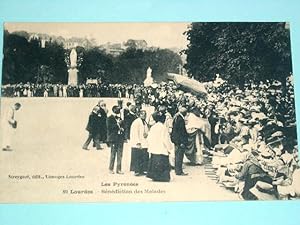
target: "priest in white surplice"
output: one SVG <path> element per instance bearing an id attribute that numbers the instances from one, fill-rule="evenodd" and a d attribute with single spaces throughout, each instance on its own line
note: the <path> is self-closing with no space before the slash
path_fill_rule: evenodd
<path id="1" fill-rule="evenodd" d="M 17 128 L 16 111 L 17 111 L 21 108 L 21 104 L 20 103 L 16 103 L 12 106 L 8 107 L 6 112 L 5 113 L 2 118 L 2 124 L 3 128 L 2 137 L 2 150 L 5 151 L 9 151 L 13 150 L 12 145 L 12 139 L 14 135 Z"/>

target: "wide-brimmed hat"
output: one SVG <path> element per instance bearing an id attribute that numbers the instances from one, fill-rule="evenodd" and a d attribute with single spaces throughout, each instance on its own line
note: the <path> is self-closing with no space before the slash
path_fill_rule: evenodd
<path id="1" fill-rule="evenodd" d="M 283 141 L 284 140 L 284 136 L 280 137 L 274 137 L 270 136 L 272 137 L 267 138 L 266 142 L 268 143 L 266 144 L 270 146 Z"/>
<path id="2" fill-rule="evenodd" d="M 245 96 L 241 93 L 239 93 L 235 95 L 235 98 L 243 98 Z"/>
<path id="3" fill-rule="evenodd" d="M 249 120 L 248 119 L 248 124 L 251 125 L 257 124 L 259 122 L 253 118 Z"/>
<path id="4" fill-rule="evenodd" d="M 277 131 L 273 133 L 272 132 L 271 137 L 283 137 L 284 135 L 282 131 Z"/>
<path id="5" fill-rule="evenodd" d="M 227 144 L 216 144 L 214 148 L 215 151 L 223 151 L 223 149 L 224 149 L 229 145 Z"/>
<path id="6" fill-rule="evenodd" d="M 240 117 L 238 121 L 246 125 L 247 123 L 248 125 L 248 119 L 242 117 L 241 119 Z"/>
<path id="7" fill-rule="evenodd" d="M 248 151 L 251 152 L 253 150 L 252 145 L 248 144 L 244 144 L 242 147 L 242 148 L 244 151 Z"/>
<path id="8" fill-rule="evenodd" d="M 257 113 L 250 114 L 254 116 L 252 117 L 255 119 L 261 120 L 265 120 L 269 118 L 263 113 L 261 112 Z"/>
<path id="9" fill-rule="evenodd" d="M 272 154 L 268 151 L 262 151 L 260 154 L 263 158 L 268 159 L 272 157 Z"/>
<path id="10" fill-rule="evenodd" d="M 229 108 L 229 112 L 239 112 L 240 111 L 240 107 L 238 106 L 234 106 Z"/>
<path id="11" fill-rule="evenodd" d="M 258 181 L 253 188 L 250 189 L 250 192 L 257 197 L 258 200 L 275 200 L 278 198 L 276 198 L 274 189 L 272 185 L 265 182 L 259 181 Z"/>
<path id="12" fill-rule="evenodd" d="M 264 142 L 263 141 L 257 149 L 258 153 L 259 152 L 269 151 L 270 149 L 268 145 Z"/>
<path id="13" fill-rule="evenodd" d="M 259 106 L 252 106 L 249 111 L 252 112 L 256 112 L 257 113 L 261 112 L 261 110 Z"/>

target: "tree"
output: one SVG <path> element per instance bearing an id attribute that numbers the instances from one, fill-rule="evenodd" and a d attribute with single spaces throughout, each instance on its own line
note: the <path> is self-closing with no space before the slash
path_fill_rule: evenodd
<path id="1" fill-rule="evenodd" d="M 12 83 L 41 82 L 46 81 L 52 83 L 62 82 L 66 84 L 67 78 L 67 67 L 64 59 L 65 55 L 65 50 L 62 45 L 52 41 L 47 41 L 45 48 L 41 48 L 41 39 L 38 37 L 30 38 L 29 40 L 25 38 L 23 32 L 19 32 L 11 34 L 5 30 L 4 37 L 4 48 L 3 71 L 3 84 Z M 49 76 L 46 80 L 45 77 L 48 74 Z M 40 79 L 42 75 L 44 78 Z"/>
<path id="2" fill-rule="evenodd" d="M 85 82 L 87 78 L 93 78 L 97 79 L 101 78 L 103 80 L 107 80 L 111 73 L 113 66 L 113 62 L 111 57 L 109 56 L 103 51 L 96 47 L 87 50 L 82 49 L 78 52 L 78 54 L 82 54 L 82 62 L 80 66 L 78 67 L 79 71 L 79 76 L 80 82 Z"/>
<path id="3" fill-rule="evenodd" d="M 104 82 L 141 84 L 145 80 L 147 68 L 151 67 L 154 80 L 158 82 L 166 80 L 167 72 L 177 72 L 179 65 L 182 65 L 181 57 L 176 53 L 168 49 L 144 49 L 139 47 L 147 44 L 142 40 L 131 40 L 136 44 L 136 47 L 128 47 L 127 50 L 118 56 L 114 57 L 95 47 L 90 48 L 76 47 L 77 57 L 77 64 L 79 83 L 84 83 L 87 78 L 91 78 L 100 79 Z M 3 80 L 3 84 L 9 83 L 34 82 L 67 83 L 69 59 L 71 49 L 64 49 L 63 44 L 53 39 L 46 41 L 45 46 L 41 46 L 41 39 L 38 35 L 34 35 L 28 40 L 24 37 L 14 34 L 10 34 L 5 30 L 4 43 Z"/>
<path id="4" fill-rule="evenodd" d="M 125 45 L 127 48 L 136 49 L 145 49 L 147 46 L 147 42 L 144 40 L 138 40 L 129 39 L 124 43 L 124 47 Z"/>
<path id="5" fill-rule="evenodd" d="M 291 54 L 289 30 L 285 28 L 285 23 L 193 23 L 186 32 L 189 42 L 188 48 L 184 52 L 187 56 L 187 63 L 185 67 L 190 75 L 201 81 L 208 81 L 214 79 L 216 73 L 221 74 L 221 77 L 231 83 L 236 84 L 243 85 L 245 81 L 252 80 L 255 82 L 262 81 L 269 79 L 278 79 L 283 81 L 292 72 L 291 61 Z"/>
<path id="6" fill-rule="evenodd" d="M 39 63 L 44 66 L 47 66 L 52 73 L 53 73 L 51 79 L 48 79 L 48 82 L 53 83 L 66 83 L 67 81 L 67 65 L 65 61 L 65 54 L 66 50 L 64 48 L 62 44 L 59 44 L 55 41 L 51 41 L 46 44 L 45 48 L 41 48 L 40 51 L 40 58 L 41 56 Z"/>
<path id="7" fill-rule="evenodd" d="M 54 78 L 54 74 L 53 70 L 50 66 L 42 65 L 38 70 L 37 74 L 35 78 L 37 83 L 50 83 L 52 82 Z"/>
<path id="8" fill-rule="evenodd" d="M 15 34 L 10 34 L 5 30 L 4 37 L 4 48 L 3 71 L 3 84 L 12 83 L 17 83 L 22 82 L 33 81 L 37 69 L 36 65 L 38 57 L 35 53 L 36 51 L 36 47 L 34 42 L 29 43 L 26 38 L 20 36 Z"/>
<path id="9" fill-rule="evenodd" d="M 127 50 L 117 57 L 115 61 L 113 73 L 111 77 L 110 76 L 110 81 L 114 83 L 122 83 L 141 84 L 145 80 L 147 68 L 150 67 L 152 68 L 152 75 L 155 81 L 159 82 L 166 79 L 167 75 L 167 72 L 178 72 L 178 66 L 182 64 L 180 56 L 170 50 L 166 49 L 143 50 L 141 49 L 128 48 Z"/>
<path id="10" fill-rule="evenodd" d="M 179 65 L 180 67 L 182 64 L 181 56 L 168 49 L 158 49 L 153 52 L 153 65 L 152 63 L 153 69 L 152 67 L 153 72 L 153 76 L 154 78 L 157 82 L 166 81 L 167 77 L 167 73 L 178 73 L 179 69 Z"/>

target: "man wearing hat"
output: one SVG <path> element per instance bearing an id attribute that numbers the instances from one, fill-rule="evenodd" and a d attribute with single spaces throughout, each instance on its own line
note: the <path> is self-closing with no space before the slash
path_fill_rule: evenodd
<path id="1" fill-rule="evenodd" d="M 108 111 L 106 107 L 106 103 L 102 100 L 100 100 L 97 105 L 98 106 L 99 106 L 98 116 L 99 118 L 99 123 L 97 124 L 99 128 L 98 127 L 99 131 L 96 137 L 96 138 L 99 144 L 97 150 L 102 149 L 103 149 L 100 144 L 106 142 L 107 137 L 105 136 L 107 135 L 106 124 L 107 115 Z"/>
<path id="2" fill-rule="evenodd" d="M 204 115 L 205 113 L 205 118 L 207 118 L 211 126 L 211 146 L 212 148 L 217 144 L 218 140 L 218 136 L 215 131 L 215 127 L 218 121 L 217 114 L 215 111 L 215 107 L 213 103 L 211 102 L 209 102 L 207 106 Z"/>
<path id="3" fill-rule="evenodd" d="M 121 166 L 123 150 L 124 138 L 124 134 L 123 119 L 122 121 L 119 115 L 120 113 L 120 107 L 116 105 L 112 107 L 112 115 L 108 116 L 106 124 L 107 124 L 107 141 L 109 144 L 111 148 L 110 162 L 109 166 L 109 170 L 111 174 L 114 174 L 114 166 L 116 155 L 117 157 L 117 166 L 116 170 L 117 174 L 124 174 L 121 170 Z"/>
<path id="4" fill-rule="evenodd" d="M 95 106 L 89 116 L 88 123 L 86 127 L 86 129 L 89 133 L 88 137 L 84 144 L 83 145 L 82 149 L 86 150 L 90 150 L 88 148 L 89 143 L 90 145 L 91 140 L 93 140 L 96 148 L 99 149 L 100 149 L 100 144 L 97 137 L 101 129 L 100 125 L 99 127 L 99 121 L 100 123 L 101 119 L 102 118 L 98 117 L 98 113 L 100 109 L 100 107 L 99 106 Z"/>
<path id="5" fill-rule="evenodd" d="M 245 183 L 241 196 L 246 200 L 255 200 L 258 198 L 250 192 L 250 189 L 254 187 L 257 181 L 263 181 L 268 183 L 272 183 L 272 180 L 262 168 L 259 161 L 258 160 L 254 155 L 250 153 L 247 157 L 242 169 L 239 174 L 235 175 L 238 180 L 242 180 L 246 182 Z"/>

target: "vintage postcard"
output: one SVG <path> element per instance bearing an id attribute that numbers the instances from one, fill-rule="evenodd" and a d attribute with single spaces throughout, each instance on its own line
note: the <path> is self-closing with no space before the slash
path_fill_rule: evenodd
<path id="1" fill-rule="evenodd" d="M 297 199 L 300 195 L 300 171 L 298 157 L 290 32 L 289 22 L 242 22 L 236 23 L 222 22 L 146 23 L 8 23 L 4 25 L 2 82 L 1 86 L 0 167 L 0 203 L 89 202 L 138 202 L 197 201 L 276 200 Z"/>

